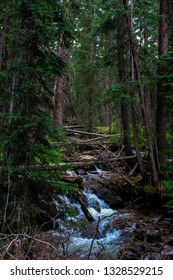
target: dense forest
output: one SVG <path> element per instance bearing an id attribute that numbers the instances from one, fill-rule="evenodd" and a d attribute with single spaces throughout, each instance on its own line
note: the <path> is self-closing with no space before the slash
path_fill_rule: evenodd
<path id="1" fill-rule="evenodd" d="M 173 2 L 168 0 L 43 0 L 3 0 L 0 4 L 0 199 L 0 259 L 100 259 L 142 259 L 146 258 L 157 259 L 172 259 L 173 229 L 172 225 L 173 211 L 173 63 Z M 68 244 L 73 241 L 72 230 L 83 232 L 79 237 L 91 241 L 84 256 L 77 247 L 74 255 Z M 102 233 L 104 217 L 94 214 L 108 208 L 103 201 L 109 205 L 111 229 L 106 232 L 107 223 Z M 115 248 L 113 255 L 106 247 L 106 241 L 97 241 L 111 235 Z M 131 209 L 125 225 L 124 219 L 127 209 Z M 93 231 L 84 236 L 89 223 Z M 130 223 L 132 228 L 125 231 L 127 235 L 120 234 Z M 138 244 L 135 252 L 132 248 L 137 240 Z M 117 243 L 123 244 L 117 253 Z M 83 222 L 79 226 L 78 214 Z M 96 251 L 95 240 L 99 245 Z M 91 207 L 91 200 L 96 202 Z M 85 189 L 90 189 L 89 195 Z"/>

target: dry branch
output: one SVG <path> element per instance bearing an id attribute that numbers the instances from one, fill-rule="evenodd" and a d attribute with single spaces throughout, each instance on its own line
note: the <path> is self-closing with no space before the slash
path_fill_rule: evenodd
<path id="1" fill-rule="evenodd" d="M 136 170 L 138 166 L 138 161 L 133 168 L 129 173 L 129 176 L 133 176 L 133 175 Z"/>
<path id="2" fill-rule="evenodd" d="M 127 177 L 123 175 L 116 167 L 112 165 L 109 159 L 106 159 L 106 162 L 108 162 L 110 166 L 111 166 L 114 171 L 116 171 L 116 173 L 118 173 L 126 182 L 132 186 L 134 185 L 126 178 Z M 116 161 L 118 159 L 124 160 L 124 156 L 123 159 L 121 156 L 121 158 L 119 157 L 115 157 Z M 120 153 L 119 151 L 119 156 L 120 154 L 124 148 L 124 146 L 122 146 Z M 135 156 L 129 156 L 125 157 L 126 158 L 130 158 Z M 103 148 L 107 151 L 108 151 L 108 148 L 106 147 Z M 111 152 L 114 157 L 115 155 L 114 153 L 110 151 Z"/>
<path id="3" fill-rule="evenodd" d="M 136 155 L 132 156 L 127 156 L 119 157 L 115 157 L 108 159 L 98 160 L 86 161 L 73 162 L 69 163 L 73 165 L 72 166 L 76 167 L 87 166 L 91 166 L 101 164 L 112 162 L 118 161 L 121 160 L 126 160 L 135 159 L 136 157 Z"/>
<path id="4" fill-rule="evenodd" d="M 60 179 L 61 179 L 65 182 L 75 183 L 80 184 L 82 184 L 83 180 L 84 179 L 80 176 L 76 176 L 64 175 L 60 175 Z"/>
<path id="5" fill-rule="evenodd" d="M 57 170 L 62 170 L 62 167 L 67 166 L 69 165 L 73 167 L 92 166 L 100 164 L 122 160 L 126 160 L 135 159 L 136 157 L 136 155 L 134 155 L 132 156 L 115 157 L 108 159 L 98 160 L 94 160 L 73 162 L 59 163 L 43 165 L 22 166 L 20 168 L 19 166 L 19 171 L 26 170 L 50 171 Z"/>
<path id="6" fill-rule="evenodd" d="M 71 141 L 73 144 L 82 145 L 84 145 L 88 143 L 93 142 L 100 140 L 103 140 L 111 137 L 107 135 L 108 136 L 104 136 L 90 139 L 84 140 L 83 140 L 76 138 L 72 138 Z"/>
<path id="7" fill-rule="evenodd" d="M 79 134 L 82 134 L 91 136 L 92 135 L 93 136 L 103 137 L 107 136 L 105 137 L 119 136 L 119 134 L 108 135 L 96 133 L 87 132 L 78 130 L 70 129 L 64 129 L 67 131 L 72 133 L 73 134 L 77 134 L 75 133 Z"/>
<path id="8" fill-rule="evenodd" d="M 80 128 L 84 128 L 84 125 L 72 125 L 70 126 L 66 126 L 63 128 L 68 129 Z"/>
<path id="9" fill-rule="evenodd" d="M 81 198 L 80 197 L 76 197 L 74 198 L 78 201 L 81 206 L 81 208 L 84 214 L 88 220 L 89 222 L 93 222 L 94 220 L 94 219 L 88 209 L 85 205 Z"/>

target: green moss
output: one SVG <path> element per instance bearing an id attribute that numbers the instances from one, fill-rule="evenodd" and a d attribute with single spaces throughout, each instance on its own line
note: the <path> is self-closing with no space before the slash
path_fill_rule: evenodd
<path id="1" fill-rule="evenodd" d="M 157 188 L 147 184 L 145 184 L 143 188 L 144 192 L 148 195 L 154 195 L 158 194 L 158 189 Z"/>

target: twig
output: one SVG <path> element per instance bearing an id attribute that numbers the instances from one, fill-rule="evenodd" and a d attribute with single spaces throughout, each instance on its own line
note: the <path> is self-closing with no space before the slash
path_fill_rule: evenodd
<path id="1" fill-rule="evenodd" d="M 115 172 L 116 170 L 116 174 L 117 172 L 126 182 L 132 186 L 136 186 L 126 178 L 113 164 L 111 164 L 110 160 L 105 160 L 105 162 L 107 162 L 111 167 Z M 129 156 L 128 158 L 130 158 Z"/>
<path id="2" fill-rule="evenodd" d="M 18 234 L 8 245 L 6 249 L 5 247 L 5 250 L 4 255 L 3 253 L 1 258 L 2 260 L 6 252 L 10 257 L 13 257 L 11 258 L 15 259 L 9 252 L 9 250 L 13 243 L 18 239 Z M 1 238 L 0 240 L 2 240 Z"/>
<path id="3" fill-rule="evenodd" d="M 69 243 L 65 249 L 65 243 L 67 243 L 68 242 L 70 238 L 70 233 L 64 241 L 63 239 L 61 246 L 62 244 L 63 251 L 63 255 L 64 257 L 68 255 L 68 249 Z"/>
<path id="4" fill-rule="evenodd" d="M 118 154 L 118 158 L 120 156 L 124 148 L 124 145 L 122 145 L 121 149 Z"/>
<path id="5" fill-rule="evenodd" d="M 95 257 L 97 259 L 101 253 L 105 250 L 105 246 L 97 241 L 98 246 L 102 247 L 101 248 L 100 250 Z"/>
<path id="6" fill-rule="evenodd" d="M 106 162 L 110 165 L 112 169 L 118 173 L 126 182 L 132 186 L 136 186 L 128 180 L 115 166 L 110 163 L 110 159 L 106 159 L 108 160 L 105 159 L 105 162 Z M 133 156 L 128 156 L 126 157 L 115 157 L 114 160 L 118 160 L 127 159 L 127 158 L 129 159 L 135 157 Z M 107 151 L 109 151 L 108 148 L 104 146 L 102 147 Z M 124 146 L 122 146 L 121 150 L 125 149 L 124 148 Z M 103 159 L 103 157 L 99 152 L 99 154 Z M 115 156 L 113 152 L 110 151 L 114 156 Z M 98 154 L 98 151 L 97 152 Z"/>
<path id="7" fill-rule="evenodd" d="M 99 224 L 101 219 L 100 218 L 99 216 L 98 220 L 95 233 L 90 246 L 89 252 L 87 257 L 88 261 L 91 255 L 94 243 L 95 240 L 97 236 L 99 229 Z"/>
<path id="8" fill-rule="evenodd" d="M 88 261 L 91 255 L 94 243 L 95 240 L 99 231 L 99 226 L 100 222 L 107 218 L 109 218 L 113 216 L 116 212 L 112 213 L 111 215 L 102 217 L 101 219 L 100 216 L 99 216 L 96 227 L 95 233 L 90 246 L 89 252 L 87 257 Z"/>
<path id="9" fill-rule="evenodd" d="M 9 203 L 10 192 L 11 186 L 11 182 L 10 169 L 8 172 L 8 190 L 7 195 L 5 208 L 4 212 L 3 221 L 2 230 L 3 232 L 6 223 L 7 213 L 7 211 Z"/>
<path id="10" fill-rule="evenodd" d="M 138 166 L 138 161 L 133 168 L 129 173 L 129 176 L 132 176 L 136 170 Z"/>
<path id="11" fill-rule="evenodd" d="M 20 237 L 27 238 L 38 242 L 48 246 L 55 250 L 56 252 L 57 250 L 58 249 L 51 244 L 47 242 L 40 239 L 36 238 L 33 236 L 32 236 L 25 234 L 11 234 L 6 236 L 2 238 L 0 238 L 0 240 L 2 240 L 7 239 L 11 237 L 15 237 L 14 238 L 10 243 L 7 248 L 8 249 L 11 247 L 12 243 Z"/>

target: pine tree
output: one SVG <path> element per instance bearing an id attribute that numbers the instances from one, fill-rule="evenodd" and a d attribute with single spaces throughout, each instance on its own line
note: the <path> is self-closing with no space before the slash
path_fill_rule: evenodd
<path id="1" fill-rule="evenodd" d="M 3 198 L 4 215 L 3 222 L 3 229 L 5 224 L 10 222 L 13 217 L 8 218 L 8 214 L 14 206 L 16 209 L 18 202 L 23 210 L 21 217 L 21 223 L 25 218 L 33 222 L 38 218 L 39 198 L 44 197 L 46 200 L 51 202 L 50 189 L 55 187 L 61 189 L 58 176 L 38 169 L 33 166 L 41 165 L 59 160 L 59 156 L 50 142 L 58 140 L 58 134 L 52 116 L 53 106 L 52 102 L 53 94 L 53 89 L 56 78 L 60 75 L 64 67 L 64 63 L 58 55 L 56 49 L 57 41 L 57 34 L 62 31 L 63 21 L 62 7 L 57 1 L 39 0 L 21 0 L 19 1 L 11 1 L 5 13 L 8 13 L 9 21 L 8 31 L 4 34 L 6 42 L 5 50 L 8 54 L 5 67 L 0 73 L 1 83 L 1 101 L 6 109 L 1 116 L 1 126 L 0 137 L 1 151 L 3 155 L 3 159 L 1 163 L 1 191 Z M 4 187 L 6 191 L 6 196 L 4 196 Z M 14 216 L 18 215 L 14 210 Z M 15 205 L 12 204 L 16 200 Z"/>
<path id="2" fill-rule="evenodd" d="M 81 120 L 86 124 L 88 130 L 92 130 L 93 126 L 97 121 L 98 110 L 97 105 L 98 98 L 97 89 L 97 58 L 96 60 L 97 53 L 96 46 L 97 42 L 96 37 L 96 26 L 97 10 L 96 1 L 90 1 L 82 0 L 76 11 L 74 22 L 75 35 L 76 35 L 73 46 L 72 53 L 72 57 L 74 65 L 74 77 L 72 86 L 73 102 L 79 115 Z"/>

